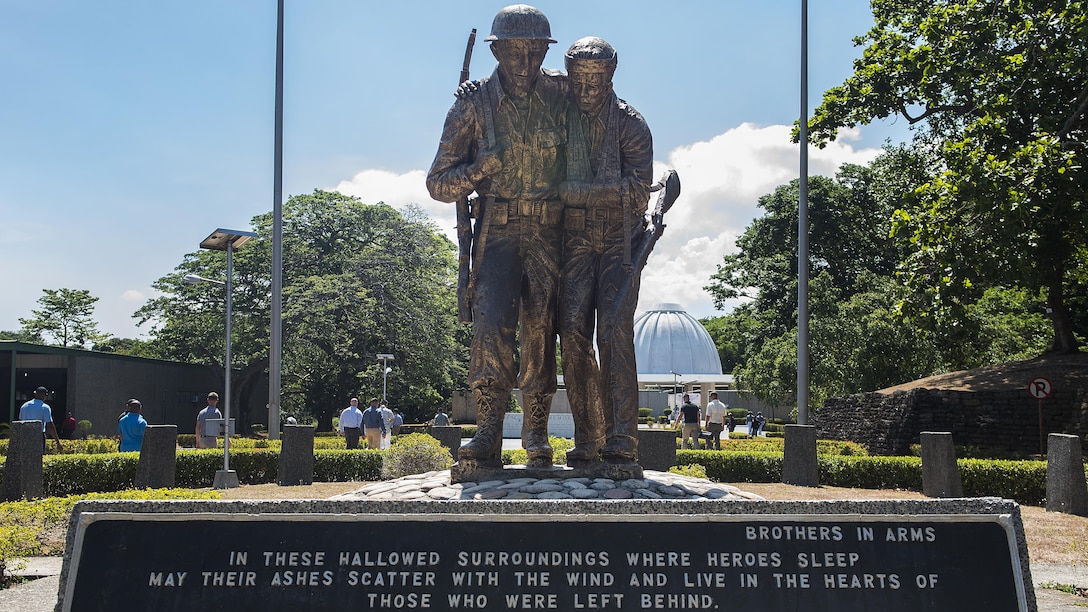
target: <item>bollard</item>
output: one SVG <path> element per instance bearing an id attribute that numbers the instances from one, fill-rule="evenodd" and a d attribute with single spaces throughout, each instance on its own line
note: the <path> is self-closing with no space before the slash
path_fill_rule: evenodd
<path id="1" fill-rule="evenodd" d="M 816 450 L 816 426 L 787 424 L 785 430 L 784 454 L 782 480 L 784 484 L 815 487 L 819 485 L 819 480 Z"/>
<path id="2" fill-rule="evenodd" d="M 645 469 L 666 472 L 676 464 L 676 442 L 677 438 L 675 429 L 638 429 L 638 463 Z"/>
<path id="3" fill-rule="evenodd" d="M 1088 516 L 1088 483 L 1086 483 L 1080 440 L 1078 436 L 1052 433 L 1048 437 L 1046 499 L 1046 511 L 1059 512 L 1081 516 Z"/>
<path id="4" fill-rule="evenodd" d="M 282 442 L 277 471 L 277 484 L 281 486 L 290 486 L 309 485 L 313 484 L 314 472 L 314 442 L 316 426 L 307 425 L 297 425 L 285 424 L 282 429 Z"/>
<path id="5" fill-rule="evenodd" d="M 454 460 L 458 459 L 457 453 L 461 443 L 461 426 L 430 426 L 428 433 L 448 449 Z"/>
<path id="6" fill-rule="evenodd" d="M 954 497 L 962 497 L 963 493 L 961 478 L 956 460 L 955 451 L 951 432 L 920 432 L 922 467 L 923 494 L 929 497 L 941 498 Z"/>
<path id="7" fill-rule="evenodd" d="M 148 425 L 145 430 L 134 480 L 134 487 L 138 489 L 149 488 L 171 488 L 175 486 L 177 437 L 177 425 Z"/>
<path id="8" fill-rule="evenodd" d="M 11 435 L 0 494 L 0 499 L 7 502 L 24 498 L 30 499 L 43 497 L 43 471 L 42 467 L 43 445 L 42 422 L 37 420 L 31 421 L 16 421 L 12 423 Z"/>

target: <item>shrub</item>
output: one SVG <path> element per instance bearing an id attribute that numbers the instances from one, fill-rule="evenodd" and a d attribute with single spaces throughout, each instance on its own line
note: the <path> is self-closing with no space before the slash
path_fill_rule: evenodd
<path id="1" fill-rule="evenodd" d="M 639 418 L 651 417 L 653 412 L 652 408 L 644 407 L 638 407 L 638 414 Z"/>
<path id="2" fill-rule="evenodd" d="M 669 469 L 669 472 L 691 477 L 695 478 L 706 479 L 707 475 L 706 469 L 704 466 L 697 464 L 688 464 L 684 465 L 674 466 Z"/>
<path id="3" fill-rule="evenodd" d="M 86 439 L 88 434 L 93 426 L 92 422 L 88 420 L 84 419 L 77 422 L 77 434 L 81 439 Z"/>
<path id="4" fill-rule="evenodd" d="M 427 434 L 411 434 L 406 436 L 399 436 L 384 453 L 381 472 L 383 479 L 391 479 L 416 474 L 448 469 L 452 463 L 452 458 L 448 450 L 438 440 Z"/>

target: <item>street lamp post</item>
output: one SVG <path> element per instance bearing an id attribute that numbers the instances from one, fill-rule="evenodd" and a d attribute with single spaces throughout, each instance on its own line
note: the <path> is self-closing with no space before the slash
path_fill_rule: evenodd
<path id="1" fill-rule="evenodd" d="M 678 381 L 679 377 L 684 376 L 681 374 L 670 370 L 670 374 L 674 375 L 674 380 L 673 391 L 675 406 L 678 411 L 681 404 L 680 399 L 681 394 L 677 393 Z"/>
<path id="2" fill-rule="evenodd" d="M 241 246 L 251 238 L 256 237 L 256 233 L 237 230 L 230 230 L 219 228 L 199 244 L 204 249 L 226 251 L 227 269 L 225 282 L 204 278 L 194 274 L 185 275 L 184 280 L 190 283 L 210 283 L 225 286 L 225 344 L 223 412 L 224 418 L 223 434 L 224 438 L 224 455 L 223 470 L 217 471 L 213 483 L 214 489 L 237 488 L 239 484 L 236 472 L 229 470 L 229 458 L 231 410 L 231 363 L 232 281 L 233 251 Z M 202 432 L 196 432 L 198 436 Z"/>
<path id="3" fill-rule="evenodd" d="M 391 369 L 387 366 L 387 362 L 394 360 L 394 354 L 377 354 L 376 356 L 377 360 L 381 361 L 383 365 L 382 367 L 383 373 L 383 381 L 382 400 L 383 404 L 387 404 L 386 396 L 387 380 L 387 376 Z"/>

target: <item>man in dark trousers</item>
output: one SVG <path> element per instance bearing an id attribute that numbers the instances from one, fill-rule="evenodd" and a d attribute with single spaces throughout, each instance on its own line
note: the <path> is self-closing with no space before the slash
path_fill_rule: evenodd
<path id="1" fill-rule="evenodd" d="M 693 450 L 700 448 L 698 443 L 700 432 L 701 411 L 699 407 L 691 402 L 690 395 L 686 394 L 683 397 L 684 404 L 680 407 L 682 423 L 682 447 L 688 449 L 688 438 L 690 437 Z"/>

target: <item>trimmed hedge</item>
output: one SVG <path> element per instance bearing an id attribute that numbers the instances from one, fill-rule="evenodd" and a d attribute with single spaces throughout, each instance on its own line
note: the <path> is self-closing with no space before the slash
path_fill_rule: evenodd
<path id="1" fill-rule="evenodd" d="M 999 497 L 1011 499 L 1025 505 L 1044 505 L 1046 493 L 1046 461 L 1021 461 L 962 459 L 958 463 L 965 497 Z M 919 457 L 817 455 L 819 482 L 823 485 L 849 488 L 922 490 L 921 459 Z M 697 464 L 705 467 L 709 479 L 720 482 L 743 482 L 766 483 L 781 482 L 783 453 L 691 450 L 679 450 L 676 459 L 677 465 Z"/>
<path id="2" fill-rule="evenodd" d="M 44 456 L 43 461 L 44 494 L 51 497 L 96 492 L 110 492 L 133 488 L 139 452 L 121 453 Z M 381 451 L 355 450 L 315 450 L 315 482 L 375 481 L 380 479 L 382 462 Z M 220 449 L 178 450 L 174 485 L 179 488 L 202 488 L 212 486 L 215 472 L 222 469 L 223 455 Z M 231 453 L 230 467 L 237 472 L 241 484 L 263 484 L 276 482 L 278 472 L 279 450 L 244 450 Z M 0 462 L 0 482 L 2 482 L 3 462 Z"/>
<path id="3" fill-rule="evenodd" d="M 133 485 L 139 454 L 133 452 L 71 455 L 48 455 L 43 458 L 44 494 L 50 497 L 130 489 Z M 958 463 L 966 497 L 992 496 L 1012 499 L 1022 504 L 1043 505 L 1046 493 L 1046 461 L 1029 461 L 961 459 Z M 859 456 L 819 454 L 817 458 L 820 484 L 851 488 L 921 490 L 921 459 L 915 457 Z M 781 482 L 783 457 L 781 452 L 678 450 L 677 466 L 702 465 L 711 480 L 722 482 Z M 316 449 L 314 481 L 321 482 L 370 481 L 381 480 L 382 456 L 381 451 Z M 222 468 L 223 451 L 211 449 L 177 451 L 175 486 L 181 488 L 206 488 L 212 485 L 215 472 Z M 274 448 L 232 451 L 231 464 L 242 484 L 259 484 L 276 482 L 279 454 Z M 524 463 L 524 450 L 503 451 L 504 463 Z M 561 463 L 567 445 L 553 438 L 557 463 Z M 5 463 L 0 462 L 0 483 Z"/>

